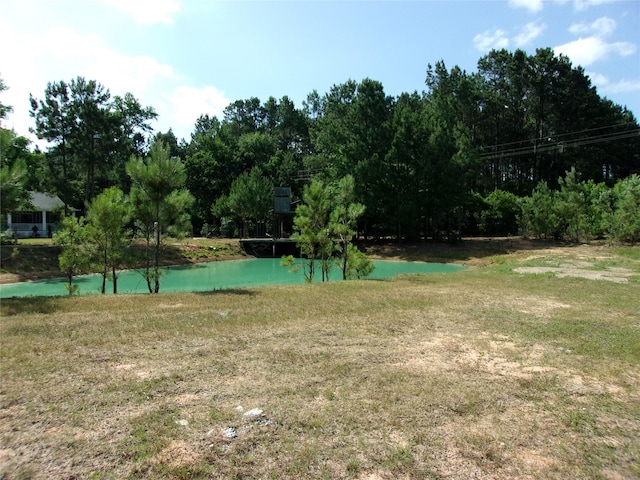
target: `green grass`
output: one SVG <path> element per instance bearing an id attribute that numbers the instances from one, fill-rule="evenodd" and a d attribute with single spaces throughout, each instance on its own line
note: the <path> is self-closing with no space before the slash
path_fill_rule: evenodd
<path id="1" fill-rule="evenodd" d="M 639 249 L 635 247 L 629 247 L 625 248 L 619 248 L 615 250 L 615 253 L 620 256 L 637 261 L 640 261 L 640 249 Z"/>
<path id="2" fill-rule="evenodd" d="M 640 307 L 637 300 L 637 284 L 514 273 L 516 267 L 531 264 L 534 253 L 559 264 L 597 259 L 640 273 L 633 255 L 620 255 L 617 249 L 597 248 L 535 250 L 482 256 L 481 266 L 453 274 L 403 277 L 395 280 L 342 282 L 211 293 L 3 300 L 0 306 L 1 369 L 0 478 L 168 478 L 172 479 L 253 478 L 638 478 L 640 456 Z M 243 412 L 256 407 L 264 411 L 258 418 L 244 417 Z M 233 439 L 224 436 L 227 428 L 238 433 Z"/>

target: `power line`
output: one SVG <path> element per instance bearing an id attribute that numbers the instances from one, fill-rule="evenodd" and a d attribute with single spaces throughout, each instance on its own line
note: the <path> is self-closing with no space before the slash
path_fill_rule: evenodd
<path id="1" fill-rule="evenodd" d="M 640 127 L 630 130 L 613 132 L 567 140 L 558 140 L 548 143 L 536 144 L 534 140 L 525 140 L 518 142 L 512 142 L 511 144 L 518 144 L 528 142 L 528 146 L 488 152 L 481 154 L 478 158 L 485 159 L 483 158 L 508 157 L 541 153 L 560 150 L 561 151 L 567 148 L 617 141 L 640 136 Z M 501 145 L 496 145 L 488 147 L 480 147 L 484 149 L 489 148 L 496 148 Z M 565 134 L 561 136 L 566 136 L 570 134 Z"/>
<path id="2" fill-rule="evenodd" d="M 598 127 L 586 129 L 570 132 L 554 135 L 553 138 L 556 139 L 563 138 L 569 136 L 579 135 L 600 130 L 609 129 L 620 127 L 629 126 L 636 125 L 630 122 L 629 122 L 621 123 Z M 489 145 L 480 147 L 481 150 L 485 150 L 501 148 L 513 145 L 523 144 L 524 143 L 531 144 L 535 144 L 535 139 L 524 139 L 522 140 L 514 141 L 497 144 Z"/>

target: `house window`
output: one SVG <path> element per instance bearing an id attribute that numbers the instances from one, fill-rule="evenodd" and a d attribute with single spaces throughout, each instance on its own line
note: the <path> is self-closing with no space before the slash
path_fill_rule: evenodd
<path id="1" fill-rule="evenodd" d="M 41 211 L 39 212 L 14 212 L 12 215 L 12 223 L 21 224 L 42 224 L 43 219 L 43 215 Z"/>

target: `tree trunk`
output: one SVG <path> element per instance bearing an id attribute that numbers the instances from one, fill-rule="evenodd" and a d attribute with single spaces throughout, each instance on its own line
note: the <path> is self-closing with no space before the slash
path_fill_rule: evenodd
<path id="1" fill-rule="evenodd" d="M 160 227 L 158 223 L 156 234 L 155 260 L 154 267 L 154 293 L 159 293 L 160 286 L 159 277 L 159 270 L 160 248 Z"/>
<path id="2" fill-rule="evenodd" d="M 343 280 L 347 280 L 347 275 L 348 253 L 348 242 L 344 239 L 342 243 L 343 247 L 343 263 L 342 268 Z"/>
<path id="3" fill-rule="evenodd" d="M 104 250 L 103 260 L 102 281 L 101 294 L 105 294 L 106 292 L 106 280 L 108 272 L 107 253 L 107 248 L 105 245 Z"/>

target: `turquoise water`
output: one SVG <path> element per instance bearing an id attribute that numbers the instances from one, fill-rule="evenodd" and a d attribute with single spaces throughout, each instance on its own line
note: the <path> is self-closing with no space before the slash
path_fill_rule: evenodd
<path id="1" fill-rule="evenodd" d="M 173 292 L 192 292 L 275 285 L 298 284 L 305 283 L 302 269 L 297 273 L 292 273 L 280 265 L 280 259 L 264 258 L 203 263 L 165 268 L 160 279 L 160 291 L 164 293 Z M 395 261 L 374 261 L 375 271 L 367 278 L 376 279 L 390 278 L 400 274 L 422 274 L 455 272 L 465 268 L 461 265 L 417 262 Z M 35 296 L 57 296 L 66 294 L 65 279 L 46 280 L 0 285 L 0 298 Z M 122 271 L 118 278 L 118 293 L 148 293 L 146 282 L 138 271 Z M 102 278 L 99 274 L 74 277 L 74 283 L 80 286 L 80 294 L 100 294 Z M 335 267 L 330 274 L 330 281 L 341 280 L 341 272 Z M 107 294 L 113 289 L 112 283 L 107 281 Z M 316 282 L 321 281 L 320 269 L 317 268 Z"/>

